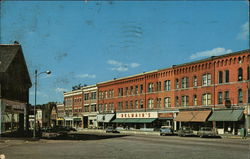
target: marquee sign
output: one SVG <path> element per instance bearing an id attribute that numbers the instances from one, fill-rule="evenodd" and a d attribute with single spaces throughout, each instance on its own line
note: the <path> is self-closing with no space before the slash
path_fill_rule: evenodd
<path id="1" fill-rule="evenodd" d="M 158 118 L 158 113 L 156 112 L 131 112 L 129 113 L 118 113 L 116 114 L 116 118 Z"/>

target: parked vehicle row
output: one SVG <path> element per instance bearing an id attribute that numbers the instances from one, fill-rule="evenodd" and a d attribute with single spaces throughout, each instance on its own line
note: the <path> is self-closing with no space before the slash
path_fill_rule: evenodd
<path id="1" fill-rule="evenodd" d="M 71 127 L 65 126 L 58 126 L 54 127 L 43 127 L 41 130 L 41 136 L 44 138 L 51 138 L 60 137 L 67 136 L 68 133 L 72 131 L 77 131 L 76 129 Z"/>

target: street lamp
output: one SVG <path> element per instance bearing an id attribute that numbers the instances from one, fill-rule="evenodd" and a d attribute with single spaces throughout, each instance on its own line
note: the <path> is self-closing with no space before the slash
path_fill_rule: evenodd
<path id="1" fill-rule="evenodd" d="M 37 87 L 37 79 L 39 75 L 44 73 L 47 74 L 51 74 L 51 71 L 49 70 L 42 72 L 38 73 L 38 72 L 39 71 L 35 70 L 35 98 L 34 113 L 34 125 L 33 134 L 33 138 L 37 137 L 36 136 L 36 101 Z"/>

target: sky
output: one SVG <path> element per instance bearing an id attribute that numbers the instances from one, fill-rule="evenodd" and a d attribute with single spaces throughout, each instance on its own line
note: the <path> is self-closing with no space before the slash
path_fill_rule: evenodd
<path id="1" fill-rule="evenodd" d="M 12 44 L 15 40 L 21 44 L 32 82 L 34 82 L 34 73 L 36 69 L 40 72 L 51 70 L 52 74 L 41 74 L 38 79 L 37 104 L 43 104 L 49 102 L 63 102 L 63 91 L 71 91 L 73 86 L 80 84 L 92 85 L 101 82 L 159 69 L 171 67 L 173 65 L 180 64 L 218 55 L 249 49 L 249 5 L 246 0 L 236 1 L 163 1 L 83 1 L 5 1 L 1 1 L 0 44 Z M 30 103 L 34 105 L 34 86 L 30 88 Z"/>

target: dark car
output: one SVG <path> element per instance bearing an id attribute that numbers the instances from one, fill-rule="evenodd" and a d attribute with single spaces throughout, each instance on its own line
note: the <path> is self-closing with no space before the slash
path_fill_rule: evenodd
<path id="1" fill-rule="evenodd" d="M 194 134 L 192 129 L 188 127 L 181 127 L 178 131 L 178 136 L 182 136 L 180 137 L 185 136 L 193 136 Z"/>
<path id="2" fill-rule="evenodd" d="M 218 133 L 214 130 L 212 129 L 214 128 L 208 127 L 201 127 L 199 131 L 197 133 L 198 136 L 203 137 L 217 137 L 218 135 Z"/>
<path id="3" fill-rule="evenodd" d="M 174 133 L 173 129 L 170 127 L 161 127 L 160 130 L 160 136 L 167 135 L 173 135 Z"/>
<path id="4" fill-rule="evenodd" d="M 119 133 L 119 132 L 116 128 L 112 127 L 108 127 L 106 130 L 106 133 Z"/>

